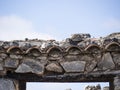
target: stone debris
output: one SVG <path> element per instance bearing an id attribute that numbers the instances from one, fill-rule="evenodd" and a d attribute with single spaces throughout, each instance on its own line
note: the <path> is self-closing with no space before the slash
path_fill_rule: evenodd
<path id="1" fill-rule="evenodd" d="M 24 60 L 22 64 L 18 65 L 20 66 L 15 70 L 15 72 L 20 73 L 28 73 L 29 72 L 34 73 L 39 75 L 43 75 L 44 71 L 44 65 L 39 62 L 32 59 L 27 59 L 25 60 Z"/>
<path id="2" fill-rule="evenodd" d="M 24 40 L 4 41 L 0 41 L 0 71 L 1 71 L 5 72 L 10 71 L 18 73 L 32 73 L 36 74 L 43 75 L 46 73 L 46 70 L 50 72 L 63 73 L 89 73 L 103 71 L 113 70 L 111 71 L 118 70 L 120 69 L 120 53 L 119 55 L 120 49 L 120 43 L 119 45 L 120 37 L 120 33 L 114 33 L 109 35 L 107 37 L 95 38 L 91 38 L 91 35 L 89 34 L 74 34 L 70 37 L 62 41 L 48 40 L 44 41 L 46 40 L 31 39 L 31 40 L 27 38 Z M 113 50 L 108 50 L 108 49 L 112 49 Z"/>
<path id="3" fill-rule="evenodd" d="M 9 68 L 17 68 L 17 67 L 19 64 L 19 60 L 13 59 L 8 58 L 8 59 L 5 60 L 5 62 L 4 67 Z"/>
<path id="4" fill-rule="evenodd" d="M 65 71 L 68 72 L 84 72 L 86 62 L 84 61 L 73 61 L 69 62 L 62 62 L 61 64 Z"/>
<path id="5" fill-rule="evenodd" d="M 114 69 L 115 67 L 115 65 L 112 58 L 110 53 L 105 53 L 103 56 L 101 61 L 99 62 L 98 67 L 99 68 L 103 69 L 101 70 Z"/>
<path id="6" fill-rule="evenodd" d="M 91 80 L 94 76 L 95 78 L 102 77 L 102 78 L 107 75 L 111 78 L 115 77 L 114 80 L 114 90 L 120 90 L 120 76 L 118 76 L 120 73 L 120 33 L 114 33 L 105 37 L 95 38 L 91 38 L 91 34 L 74 34 L 70 37 L 62 41 L 48 40 L 29 39 L 27 38 L 24 40 L 4 41 L 0 41 L 0 76 L 9 78 L 12 74 L 35 74 L 38 76 L 40 75 L 42 81 L 45 77 L 46 80 L 51 77 L 55 79 L 54 80 L 58 79 L 62 81 L 62 79 L 68 80 L 68 83 L 72 76 L 72 81 L 76 77 L 80 79 L 80 80 L 84 80 L 84 78 L 89 78 L 88 76 L 92 76 L 88 79 Z M 0 90 L 17 90 L 19 89 L 15 89 L 15 85 L 13 81 L 16 81 L 14 80 L 0 79 Z M 98 85 L 96 86 L 88 86 L 87 85 L 86 90 L 101 90 L 100 86 Z M 109 87 L 105 87 L 104 90 L 109 90 Z M 81 76 L 76 76 L 76 75 L 80 75 Z M 70 89 L 65 89 L 68 90 L 72 90 Z"/>
<path id="7" fill-rule="evenodd" d="M 109 90 L 109 87 L 108 86 L 104 87 L 103 88 L 103 89 L 101 87 L 99 83 L 98 85 L 94 86 L 89 86 L 89 85 L 85 87 L 85 90 L 104 90 Z"/>

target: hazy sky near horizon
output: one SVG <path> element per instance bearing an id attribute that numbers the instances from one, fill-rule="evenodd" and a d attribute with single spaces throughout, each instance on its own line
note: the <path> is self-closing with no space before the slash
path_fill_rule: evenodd
<path id="1" fill-rule="evenodd" d="M 65 39 L 66 37 L 70 37 L 71 34 L 76 33 L 89 33 L 93 36 L 98 37 L 107 35 L 114 32 L 119 32 L 120 30 L 120 0 L 0 0 L 0 32 L 1 30 L 0 36 L 0 40 L 10 40 L 17 39 L 32 38 L 47 39 L 51 39 L 51 38 L 59 40 Z"/>

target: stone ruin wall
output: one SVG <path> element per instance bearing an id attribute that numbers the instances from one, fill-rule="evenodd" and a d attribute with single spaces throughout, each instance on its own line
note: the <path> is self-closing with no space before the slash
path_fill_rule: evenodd
<path id="1" fill-rule="evenodd" d="M 89 86 L 89 85 L 85 87 L 85 90 L 109 90 L 109 88 L 110 87 L 106 86 L 102 88 L 101 87 L 99 83 L 98 85 L 94 86 Z"/>
<path id="2" fill-rule="evenodd" d="M 31 40 L 27 39 L 23 40 L 5 41 L 0 41 L 0 90 L 21 90 L 19 84 L 20 77 L 24 77 L 25 74 L 26 78 L 23 79 L 27 81 L 27 75 L 32 74 L 36 75 L 42 79 L 39 80 L 52 81 L 58 81 L 66 82 L 73 81 L 77 82 L 92 81 L 110 81 L 113 83 L 113 87 L 109 90 L 120 90 L 120 75 L 119 77 L 120 71 L 120 33 L 114 33 L 102 38 L 91 38 L 90 34 L 75 34 L 68 38 L 63 41 L 59 42 L 54 40 L 49 40 L 47 41 L 35 39 Z M 16 74 L 17 79 L 12 77 Z M 22 78 L 21 81 L 23 80 Z"/>

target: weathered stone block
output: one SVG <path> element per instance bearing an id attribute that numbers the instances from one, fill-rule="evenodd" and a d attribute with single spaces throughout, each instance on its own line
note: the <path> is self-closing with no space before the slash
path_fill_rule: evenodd
<path id="1" fill-rule="evenodd" d="M 114 63 L 118 66 L 116 67 L 120 67 L 120 53 L 116 52 L 112 52 L 111 54 L 112 54 L 113 59 Z"/>
<path id="2" fill-rule="evenodd" d="M 65 60 L 72 61 L 80 60 L 79 56 L 77 55 L 67 55 L 65 58 Z"/>
<path id="3" fill-rule="evenodd" d="M 13 81 L 9 79 L 10 80 L 6 79 L 2 79 L 1 77 L 0 82 L 0 90 L 16 90 L 15 86 Z"/>
<path id="4" fill-rule="evenodd" d="M 17 68 L 18 64 L 19 64 L 19 60 L 10 59 L 6 59 L 5 62 L 4 66 L 8 68 Z"/>
<path id="5" fill-rule="evenodd" d="M 47 56 L 43 56 L 39 57 L 36 58 L 41 64 L 46 65 L 48 61 L 47 58 Z"/>
<path id="6" fill-rule="evenodd" d="M 112 58 L 110 53 L 105 53 L 102 58 L 102 59 L 98 64 L 98 68 L 103 69 L 101 70 L 114 69 L 115 67 L 115 65 Z"/>
<path id="7" fill-rule="evenodd" d="M 0 58 L 0 62 L 4 61 L 2 60 L 4 59 Z"/>
<path id="8" fill-rule="evenodd" d="M 92 55 L 88 54 L 81 56 L 81 60 L 85 61 L 89 61 L 87 62 L 92 61 L 94 60 L 94 59 Z"/>
<path id="9" fill-rule="evenodd" d="M 44 65 L 37 61 L 35 61 L 31 59 L 28 59 L 26 60 L 20 65 L 19 66 L 16 70 L 15 72 L 20 73 L 26 73 L 30 72 L 41 75 L 44 73 Z"/>
<path id="10" fill-rule="evenodd" d="M 19 66 L 15 71 L 15 72 L 20 73 L 27 73 L 32 72 L 32 70 L 29 66 L 25 64 L 23 64 L 19 65 Z"/>
<path id="11" fill-rule="evenodd" d="M 3 69 L 3 66 L 0 62 L 0 71 L 4 70 Z"/>
<path id="12" fill-rule="evenodd" d="M 46 70 L 54 72 L 59 72 L 59 73 L 63 72 L 63 71 L 62 67 L 54 63 L 52 63 L 46 66 Z"/>
<path id="13" fill-rule="evenodd" d="M 21 59 L 24 58 L 20 55 L 15 55 L 11 54 L 10 57 L 12 59 Z"/>
<path id="14" fill-rule="evenodd" d="M 89 72 L 90 72 L 96 67 L 97 63 L 96 61 L 92 61 L 86 65 L 86 71 Z"/>
<path id="15" fill-rule="evenodd" d="M 1 53 L 0 56 L 3 60 L 4 59 L 7 57 L 7 54 Z"/>
<path id="16" fill-rule="evenodd" d="M 61 64 L 62 66 L 66 72 L 84 72 L 84 70 L 86 62 L 84 61 L 72 61 L 70 62 L 62 62 Z"/>
<path id="17" fill-rule="evenodd" d="M 120 90 L 120 76 L 118 76 L 114 78 L 114 90 Z"/>

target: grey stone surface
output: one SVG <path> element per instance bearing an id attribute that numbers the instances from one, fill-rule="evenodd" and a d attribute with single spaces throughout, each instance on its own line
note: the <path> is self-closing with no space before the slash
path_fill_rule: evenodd
<path id="1" fill-rule="evenodd" d="M 115 77 L 114 80 L 114 90 L 120 90 L 120 76 L 119 75 Z"/>
<path id="2" fill-rule="evenodd" d="M 19 67 L 14 71 L 17 73 L 28 73 L 32 72 L 32 68 L 25 64 L 23 64 L 19 65 Z"/>
<path id="3" fill-rule="evenodd" d="M 39 61 L 40 61 L 41 64 L 46 65 L 48 61 L 47 58 L 48 57 L 42 56 L 40 57 L 35 58 Z"/>
<path id="4" fill-rule="evenodd" d="M 81 60 L 89 62 L 94 60 L 93 56 L 90 54 L 86 54 L 81 56 Z"/>
<path id="5" fill-rule="evenodd" d="M 18 59 L 16 60 L 20 59 L 19 60 L 23 58 L 21 55 L 17 55 L 11 54 L 10 57 L 12 59 Z"/>
<path id="6" fill-rule="evenodd" d="M 93 68 L 94 70 L 97 64 L 97 62 L 96 61 L 92 61 L 86 65 L 86 71 L 89 72 L 93 71 Z"/>
<path id="7" fill-rule="evenodd" d="M 59 43 L 59 46 L 64 48 L 68 48 L 67 47 L 71 46 L 72 42 L 73 41 L 69 38 L 68 38 L 64 40 Z"/>
<path id="8" fill-rule="evenodd" d="M 46 66 L 46 70 L 54 72 L 58 72 L 59 73 L 63 72 L 63 71 L 62 67 L 54 63 L 52 63 Z"/>
<path id="9" fill-rule="evenodd" d="M 36 74 L 41 75 L 44 73 L 44 65 L 37 61 L 35 61 L 32 59 L 27 59 L 20 65 L 19 66 L 16 70 L 15 72 L 24 73 L 31 72 Z"/>
<path id="10" fill-rule="evenodd" d="M 78 55 L 82 52 L 78 49 L 74 48 L 71 49 L 67 52 L 71 55 Z"/>
<path id="11" fill-rule="evenodd" d="M 19 64 L 19 60 L 11 59 L 9 58 L 5 60 L 4 66 L 8 68 L 17 68 L 17 67 Z"/>
<path id="12" fill-rule="evenodd" d="M 3 69 L 3 66 L 0 62 L 0 71 L 4 70 Z"/>
<path id="13" fill-rule="evenodd" d="M 67 55 L 66 57 L 65 55 L 65 60 L 70 61 L 72 61 L 81 60 L 80 55 Z"/>
<path id="14" fill-rule="evenodd" d="M 57 50 L 54 50 L 49 53 L 49 57 L 54 58 L 58 58 L 62 57 L 62 53 L 61 52 Z"/>
<path id="15" fill-rule="evenodd" d="M 90 38 L 91 37 L 90 34 L 73 34 L 71 38 L 73 41 L 81 41 L 87 39 L 85 38 Z"/>
<path id="16" fill-rule="evenodd" d="M 105 53 L 102 58 L 102 60 L 98 63 L 98 67 L 102 69 L 102 70 L 113 69 L 115 68 L 115 65 L 112 58 L 110 53 Z"/>
<path id="17" fill-rule="evenodd" d="M 89 34 L 74 34 L 72 37 L 68 38 L 63 41 L 58 42 L 54 40 L 45 40 L 31 39 L 26 38 L 26 40 L 3 41 L 0 41 L 0 75 L 1 77 L 5 75 L 10 69 L 14 74 L 14 72 L 19 73 L 32 73 L 40 75 L 47 78 L 48 77 L 51 79 L 50 77 L 59 79 L 68 78 L 66 79 L 70 79 L 65 76 L 68 75 L 71 77 L 76 77 L 75 75 L 86 75 L 82 79 L 86 79 L 86 76 L 87 76 L 91 75 L 90 79 L 87 77 L 89 80 L 93 79 L 94 77 L 98 79 L 100 79 L 96 77 L 105 76 L 114 76 L 120 74 L 120 49 L 120 33 L 113 33 L 106 37 L 100 38 L 91 38 Z M 120 90 L 120 82 L 119 78 L 115 78 L 114 82 L 115 90 Z M 10 50 L 13 52 L 8 53 L 9 49 L 15 46 L 16 46 L 22 50 L 22 53 L 15 53 L 15 50 Z M 107 45 L 112 43 L 115 42 L 119 45 L 113 45 L 111 49 L 112 49 L 112 51 L 106 50 Z M 51 76 L 47 76 L 44 72 L 45 68 L 47 72 L 48 71 L 55 72 L 59 72 L 57 73 L 52 73 L 52 75 Z M 96 45 L 99 47 L 97 48 L 92 48 L 88 49 L 89 45 L 92 46 L 92 45 Z M 54 46 L 55 47 L 56 46 L 61 48 L 61 50 L 57 49 L 55 49 L 50 50 L 50 48 Z M 40 49 L 41 53 L 37 50 L 36 50 L 30 48 L 35 48 Z M 72 47 L 78 47 L 76 48 L 68 49 Z M 80 48 L 81 50 L 77 49 Z M 32 50 L 29 52 L 27 51 Z M 50 51 L 48 54 L 49 49 Z M 98 49 L 101 48 L 100 50 Z M 55 75 L 57 74 L 58 76 Z"/>
<path id="18" fill-rule="evenodd" d="M 0 62 L 4 61 L 3 60 L 3 58 L 0 58 Z"/>
<path id="19" fill-rule="evenodd" d="M 89 85 L 85 87 L 85 90 L 102 90 L 100 84 L 99 84 L 95 86 L 89 86 Z"/>
<path id="20" fill-rule="evenodd" d="M 61 64 L 65 71 L 68 72 L 84 72 L 86 62 L 84 61 L 73 61 L 69 62 L 62 62 Z"/>
<path id="21" fill-rule="evenodd" d="M 111 54 L 113 58 L 114 63 L 115 63 L 117 68 L 120 68 L 120 53 L 116 52 L 112 52 Z"/>
<path id="22" fill-rule="evenodd" d="M 4 79 L 0 78 L 0 90 L 17 90 L 15 87 L 13 80 L 8 79 Z"/>
<path id="23" fill-rule="evenodd" d="M 7 54 L 1 53 L 0 56 L 3 60 L 4 59 L 7 57 Z"/>

